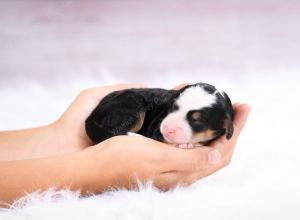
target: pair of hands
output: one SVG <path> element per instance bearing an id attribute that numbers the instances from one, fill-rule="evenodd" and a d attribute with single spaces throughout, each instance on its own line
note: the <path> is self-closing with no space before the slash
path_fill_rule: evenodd
<path id="1" fill-rule="evenodd" d="M 105 162 L 107 169 L 111 170 L 109 176 L 111 177 L 107 187 L 131 187 L 136 185 L 136 178 L 142 181 L 151 179 L 156 186 L 162 189 L 168 189 L 179 183 L 184 185 L 188 185 L 203 177 L 207 176 L 228 165 L 231 160 L 236 142 L 245 124 L 250 110 L 250 106 L 246 104 L 234 104 L 235 119 L 234 120 L 234 135 L 229 141 L 224 137 L 219 138 L 210 145 L 193 149 L 182 149 L 141 136 L 117 136 L 109 139 L 99 144 L 93 146 L 85 132 L 84 124 L 85 120 L 102 98 L 111 92 L 129 88 L 140 88 L 145 86 L 137 84 L 123 84 L 118 85 L 87 89 L 81 92 L 59 120 L 52 125 L 58 133 L 64 137 L 65 142 L 62 146 L 69 152 L 71 147 L 75 151 L 81 150 L 89 160 L 89 164 L 90 168 L 96 170 L 95 176 L 103 174 L 97 172 L 97 168 Z M 96 178 L 93 179 L 95 185 L 102 180 Z M 174 88 L 178 89 L 187 84 L 183 84 Z"/>

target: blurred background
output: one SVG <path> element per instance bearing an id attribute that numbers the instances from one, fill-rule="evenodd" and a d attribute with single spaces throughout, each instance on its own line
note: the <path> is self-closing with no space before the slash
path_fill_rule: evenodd
<path id="1" fill-rule="evenodd" d="M 135 82 L 148 84 L 149 86 L 170 88 L 178 83 L 204 81 L 217 86 L 229 93 L 232 99 L 246 102 L 251 96 L 250 91 L 257 89 L 260 83 L 262 88 L 284 83 L 288 85 L 298 80 L 300 47 L 300 1 L 259 0 L 249 1 L 238 0 L 216 1 L 192 0 L 188 1 L 180 0 L 152 1 L 136 0 L 87 0 L 83 1 L 77 0 L 0 0 L 0 104 L 1 112 L 0 129 L 8 128 L 32 126 L 52 121 L 60 115 L 80 90 L 89 87 L 124 82 Z"/>
<path id="2" fill-rule="evenodd" d="M 276 74 L 299 68 L 300 8 L 300 1 L 257 0 L 251 1 L 236 0 L 220 1 L 200 1 L 168 0 L 164 1 L 154 0 L 150 1 L 132 0 L 102 0 L 96 1 L 60 0 L 0 0 L 0 43 L 0 60 L 1 86 L 17 80 L 30 80 L 46 84 L 53 83 L 65 79 L 71 80 L 76 76 L 92 76 L 100 79 L 109 74 L 117 75 L 120 81 L 141 81 L 156 82 L 154 78 L 173 72 L 177 74 L 193 75 L 220 74 L 237 78 L 241 75 L 248 74 L 258 70 Z"/>

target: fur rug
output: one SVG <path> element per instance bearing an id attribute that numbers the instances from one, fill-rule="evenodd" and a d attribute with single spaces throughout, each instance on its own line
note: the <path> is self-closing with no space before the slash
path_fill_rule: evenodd
<path id="1" fill-rule="evenodd" d="M 153 187 L 150 183 L 141 186 L 135 191 L 119 190 L 83 198 L 79 198 L 79 193 L 66 190 L 58 191 L 50 189 L 46 192 L 30 194 L 14 203 L 10 209 L 1 209 L 0 214 L 0 220 L 21 219 L 121 219 L 129 220 L 142 219 L 239 219 L 300 219 L 300 213 L 300 181 L 299 172 L 300 162 L 299 120 L 300 105 L 299 100 L 300 89 L 299 85 L 300 77 L 295 74 L 284 75 L 258 74 L 253 75 L 249 74 L 229 77 L 221 76 L 217 78 L 200 76 L 196 77 L 191 75 L 187 77 L 170 75 L 161 81 L 148 81 L 151 85 L 168 87 L 182 81 L 189 81 L 193 82 L 202 81 L 211 83 L 226 91 L 234 101 L 246 102 L 252 104 L 252 110 L 248 123 L 239 140 L 234 157 L 230 165 L 224 169 L 186 188 L 178 187 L 168 192 L 161 192 Z M 66 79 L 53 85 L 43 85 L 30 82 L 17 83 L 0 89 L 1 125 L 0 130 L 32 127 L 48 123 L 59 116 L 79 91 L 98 82 L 100 85 L 114 83 L 123 78 L 103 75 L 99 79 L 94 78 Z M 169 83 L 163 85 L 164 80 Z M 22 114 L 18 111 L 22 107 Z"/>

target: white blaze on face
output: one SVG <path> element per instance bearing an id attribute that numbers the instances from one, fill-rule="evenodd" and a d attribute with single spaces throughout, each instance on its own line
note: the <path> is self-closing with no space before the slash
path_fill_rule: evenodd
<path id="1" fill-rule="evenodd" d="M 179 108 L 178 110 L 168 115 L 161 123 L 160 130 L 164 137 L 164 139 L 170 143 L 175 143 L 179 144 L 190 143 L 191 138 L 193 133 L 191 128 L 186 118 L 188 112 L 192 110 L 199 110 L 205 107 L 210 107 L 216 102 L 216 98 L 215 94 L 210 94 L 206 91 L 200 86 L 195 86 L 188 88 L 181 93 L 176 102 Z"/>

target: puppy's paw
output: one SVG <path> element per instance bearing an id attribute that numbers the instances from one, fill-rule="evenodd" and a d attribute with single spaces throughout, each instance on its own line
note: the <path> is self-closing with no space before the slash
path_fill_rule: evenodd
<path id="1" fill-rule="evenodd" d="M 176 147 L 183 149 L 187 149 L 188 148 L 188 144 L 177 144 Z"/>
<path id="2" fill-rule="evenodd" d="M 183 149 L 192 149 L 197 147 L 201 147 L 202 145 L 198 143 L 194 144 L 190 143 L 185 143 L 187 144 L 177 144 L 176 147 Z"/>

